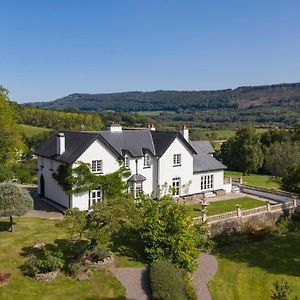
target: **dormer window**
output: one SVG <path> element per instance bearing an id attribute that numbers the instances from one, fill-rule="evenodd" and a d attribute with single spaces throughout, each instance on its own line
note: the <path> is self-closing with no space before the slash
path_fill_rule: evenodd
<path id="1" fill-rule="evenodd" d="M 102 160 L 93 160 L 91 165 L 91 169 L 92 173 L 103 173 L 102 166 Z"/>
<path id="2" fill-rule="evenodd" d="M 173 157 L 173 166 L 181 166 L 181 154 L 174 154 Z"/>
<path id="3" fill-rule="evenodd" d="M 143 167 L 145 168 L 149 168 L 150 166 L 150 158 L 149 154 L 145 154 L 143 160 Z"/>
<path id="4" fill-rule="evenodd" d="M 126 155 L 124 159 L 124 164 L 125 168 L 129 169 L 130 166 L 129 165 L 130 160 L 128 156 Z"/>

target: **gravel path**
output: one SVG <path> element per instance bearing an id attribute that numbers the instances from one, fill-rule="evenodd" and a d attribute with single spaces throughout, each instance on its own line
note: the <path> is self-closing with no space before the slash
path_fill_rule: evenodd
<path id="1" fill-rule="evenodd" d="M 208 288 L 208 283 L 213 276 L 214 276 L 217 271 L 217 262 L 216 258 L 212 255 L 207 253 L 202 253 L 199 258 L 199 262 L 197 270 L 193 273 L 192 277 L 193 277 L 194 286 L 198 299 L 205 300 L 210 300 L 212 299 Z"/>
<path id="2" fill-rule="evenodd" d="M 148 269 L 141 267 L 136 268 L 112 268 L 111 271 L 122 284 L 126 290 L 126 300 L 146 300 L 150 299 L 150 293 L 149 278 Z"/>

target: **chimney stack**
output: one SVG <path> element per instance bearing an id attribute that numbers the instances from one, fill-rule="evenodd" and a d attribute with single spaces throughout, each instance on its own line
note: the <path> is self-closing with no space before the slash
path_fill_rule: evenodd
<path id="1" fill-rule="evenodd" d="M 147 123 L 147 128 L 151 130 L 151 131 L 155 131 L 156 130 L 154 126 L 154 124 L 150 123 L 148 125 Z"/>
<path id="2" fill-rule="evenodd" d="M 65 137 L 64 133 L 58 133 L 57 136 L 57 155 L 62 155 L 65 151 Z"/>
<path id="3" fill-rule="evenodd" d="M 187 126 L 186 125 L 182 125 L 180 132 L 187 141 L 189 142 L 189 130 Z"/>
<path id="4" fill-rule="evenodd" d="M 118 124 L 111 124 L 109 128 L 109 131 L 112 132 L 122 132 L 122 126 Z"/>

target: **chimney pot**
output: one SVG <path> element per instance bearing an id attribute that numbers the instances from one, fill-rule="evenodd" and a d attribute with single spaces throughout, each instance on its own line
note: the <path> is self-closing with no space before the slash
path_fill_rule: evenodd
<path id="1" fill-rule="evenodd" d="M 58 155 L 62 155 L 65 151 L 65 137 L 64 133 L 58 133 L 57 136 L 57 153 Z"/>

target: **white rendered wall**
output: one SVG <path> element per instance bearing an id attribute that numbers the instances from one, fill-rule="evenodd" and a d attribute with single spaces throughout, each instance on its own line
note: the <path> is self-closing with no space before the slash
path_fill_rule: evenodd
<path id="1" fill-rule="evenodd" d="M 50 159 L 38 157 L 37 164 L 38 173 L 37 171 L 38 180 L 38 192 L 41 193 L 40 180 L 42 174 L 44 177 L 44 187 L 45 197 L 58 203 L 63 206 L 67 208 L 69 207 L 69 196 L 57 182 L 52 176 L 53 172 L 56 172 L 58 167 L 61 163 Z M 40 166 L 44 166 L 43 168 Z"/>
<path id="2" fill-rule="evenodd" d="M 193 174 L 193 176 L 191 188 L 191 194 L 195 194 L 200 193 L 204 191 L 211 191 L 223 189 L 224 179 L 224 171 L 222 170 L 218 171 L 206 172 L 201 173 L 197 173 Z M 214 180 L 213 189 L 201 190 L 201 176 L 206 175 L 211 175 L 213 174 L 214 176 Z"/>
<path id="3" fill-rule="evenodd" d="M 172 179 L 179 176 L 181 180 L 180 185 L 181 186 L 180 191 L 181 196 L 190 194 L 191 184 L 192 186 L 193 164 L 193 156 L 190 151 L 187 147 L 180 139 L 176 138 L 163 155 L 159 160 L 159 185 L 161 189 L 161 193 L 164 194 L 167 192 L 163 187 L 164 185 L 168 186 L 172 186 Z M 173 166 L 173 154 L 181 154 L 181 166 Z"/>
<path id="4" fill-rule="evenodd" d="M 117 171 L 120 167 L 117 157 L 104 145 L 100 141 L 96 140 L 90 146 L 77 160 L 73 165 L 75 168 L 78 162 L 82 162 L 91 164 L 93 160 L 102 160 L 102 170 L 104 175 Z M 71 207 L 73 208 L 77 207 L 81 210 L 85 210 L 89 209 L 89 193 L 87 192 L 85 193 L 72 195 Z"/>

